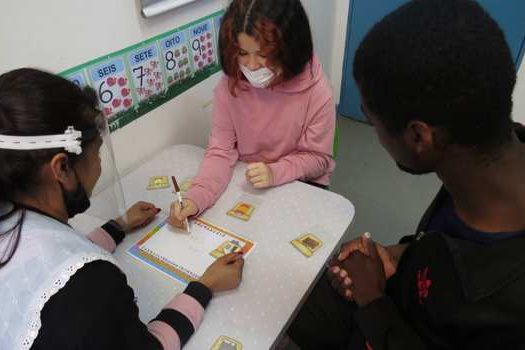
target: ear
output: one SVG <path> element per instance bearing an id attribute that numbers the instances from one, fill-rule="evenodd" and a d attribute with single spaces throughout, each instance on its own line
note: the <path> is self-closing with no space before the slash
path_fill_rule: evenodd
<path id="1" fill-rule="evenodd" d="M 64 153 L 60 153 L 51 158 L 50 166 L 54 179 L 58 181 L 64 185 L 71 182 L 71 171 L 68 156 Z"/>
<path id="2" fill-rule="evenodd" d="M 404 137 L 407 144 L 414 151 L 418 154 L 424 153 L 432 149 L 436 146 L 436 137 L 433 128 L 424 122 L 415 120 L 410 121 L 404 133 Z"/>

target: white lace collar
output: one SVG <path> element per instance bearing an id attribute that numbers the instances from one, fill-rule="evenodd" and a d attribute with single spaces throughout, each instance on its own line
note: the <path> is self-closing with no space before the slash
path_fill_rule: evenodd
<path id="1" fill-rule="evenodd" d="M 62 288 L 76 272 L 86 264 L 98 260 L 105 260 L 117 265 L 112 256 L 77 233 L 70 227 L 48 217 L 31 211 L 27 211 L 16 252 L 9 263 L 0 270 L 0 308 L 2 315 L 0 322 L 0 349 L 29 349 L 38 335 L 41 325 L 40 314 L 46 302 Z M 11 226 L 18 215 L 15 215 L 7 220 L 0 222 L 0 232 Z"/>

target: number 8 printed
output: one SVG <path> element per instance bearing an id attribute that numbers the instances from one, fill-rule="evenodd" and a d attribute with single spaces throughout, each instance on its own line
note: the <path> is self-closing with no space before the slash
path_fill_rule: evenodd
<path id="1" fill-rule="evenodd" d="M 173 51 L 169 50 L 168 50 L 165 55 L 166 61 L 166 69 L 170 71 L 176 68 L 176 62 L 174 58 L 174 54 Z"/>

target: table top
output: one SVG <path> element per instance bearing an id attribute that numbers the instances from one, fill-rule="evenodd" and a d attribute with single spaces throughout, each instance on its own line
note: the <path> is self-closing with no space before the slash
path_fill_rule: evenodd
<path id="1" fill-rule="evenodd" d="M 240 287 L 236 290 L 216 295 L 207 309 L 202 325 L 186 345 L 185 349 L 210 349 L 217 338 L 224 335 L 235 339 L 243 344 L 243 349 L 269 349 L 285 330 L 308 293 L 322 273 L 328 260 L 338 247 L 343 235 L 353 219 L 355 211 L 353 205 L 340 195 L 299 182 L 265 190 L 254 190 L 246 181 L 244 175 L 246 164 L 238 162 L 228 188 L 215 205 L 201 216 L 207 220 L 255 242 L 256 246 L 247 258 Z M 128 279 L 128 283 L 135 291 L 142 321 L 149 322 L 174 295 L 183 291 L 186 286 L 126 254 L 127 250 L 168 215 L 170 203 L 175 200 L 172 188 L 147 191 L 146 187 L 151 176 L 175 175 L 179 183 L 196 175 L 205 151 L 199 147 L 187 145 L 177 145 L 164 150 L 132 172 L 122 178 L 125 200 L 128 206 L 139 200 L 154 202 L 163 211 L 156 220 L 147 227 L 128 235 L 116 250 L 115 256 Z M 290 241 L 305 233 L 313 233 L 323 241 L 323 246 L 311 257 L 307 258 L 292 246 Z M 259 204 L 251 219 L 247 222 L 225 215 L 242 196 Z M 82 232 L 88 232 L 104 221 L 85 215 L 80 215 L 70 222 Z M 105 206 L 107 202 L 103 193 L 92 197 L 92 206 Z"/>

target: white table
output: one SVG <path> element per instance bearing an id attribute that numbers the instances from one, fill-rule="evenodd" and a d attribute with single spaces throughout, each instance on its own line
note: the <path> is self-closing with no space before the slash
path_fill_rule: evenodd
<path id="1" fill-rule="evenodd" d="M 298 182 L 267 190 L 253 190 L 246 182 L 244 174 L 247 165 L 239 163 L 236 167 L 230 184 L 215 206 L 205 212 L 203 218 L 256 242 L 256 247 L 246 260 L 241 286 L 236 290 L 215 296 L 206 311 L 203 323 L 184 349 L 208 350 L 219 336 L 225 335 L 240 341 L 246 350 L 270 349 L 286 329 L 311 289 L 320 276 L 327 261 L 339 245 L 345 231 L 354 217 L 354 207 L 348 200 L 337 194 Z M 163 175 L 175 175 L 179 182 L 196 175 L 205 150 L 198 147 L 186 145 L 178 145 L 165 150 L 122 179 L 126 202 L 128 206 L 139 200 L 151 201 L 161 208 L 164 213 L 149 226 L 126 237 L 117 249 L 115 255 L 136 294 L 141 318 L 145 323 L 151 320 L 174 295 L 181 292 L 186 286 L 129 256 L 126 251 L 147 232 L 165 217 L 170 204 L 174 199 L 172 188 L 161 190 L 147 191 L 146 187 L 150 176 Z M 248 223 L 225 214 L 243 193 L 256 197 L 261 203 Z M 308 259 L 290 244 L 291 240 L 306 232 L 314 233 L 323 240 L 323 247 Z M 101 224 L 101 220 L 82 215 L 72 221 L 72 225 L 85 232 Z M 92 205 L 104 205 L 103 194 L 92 198 Z"/>

